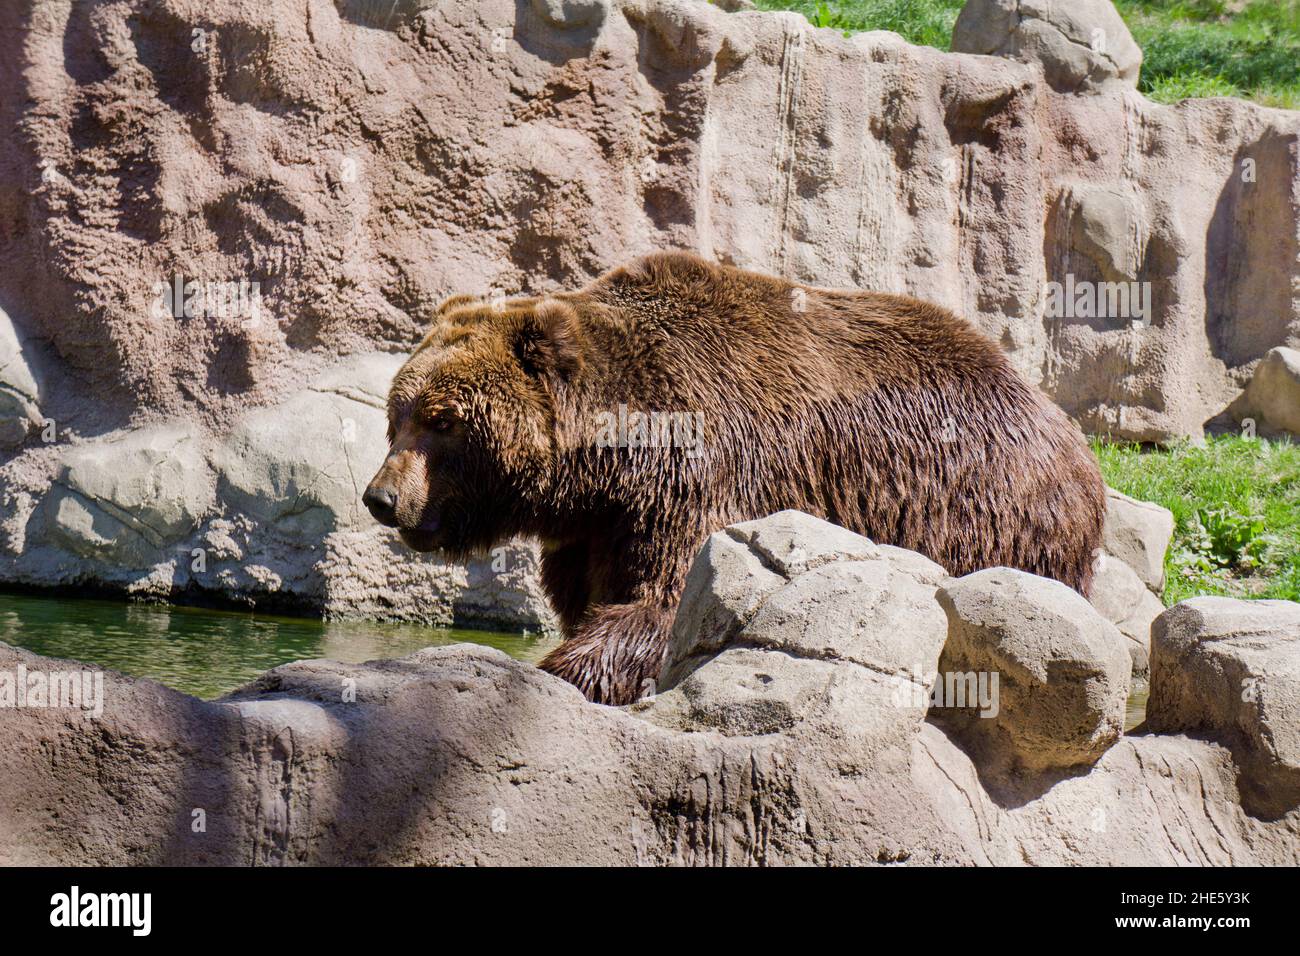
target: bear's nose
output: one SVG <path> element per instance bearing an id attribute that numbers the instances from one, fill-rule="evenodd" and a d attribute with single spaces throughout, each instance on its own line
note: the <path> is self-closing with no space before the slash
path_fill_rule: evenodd
<path id="1" fill-rule="evenodd" d="M 391 489 L 370 484 L 363 495 L 363 502 L 375 519 L 382 524 L 391 527 L 396 526 L 396 495 Z"/>

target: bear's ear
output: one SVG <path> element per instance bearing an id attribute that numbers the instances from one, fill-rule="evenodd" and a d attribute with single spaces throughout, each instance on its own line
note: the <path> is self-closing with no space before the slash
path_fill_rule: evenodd
<path id="1" fill-rule="evenodd" d="M 514 336 L 513 351 L 526 374 L 534 377 L 553 376 L 564 381 L 572 379 L 583 366 L 579 317 L 571 305 L 554 299 L 545 299 L 523 314 Z"/>
<path id="2" fill-rule="evenodd" d="M 458 294 L 445 299 L 437 308 L 434 314 L 435 323 L 459 309 L 480 303 L 482 300 L 477 296 L 466 294 Z"/>

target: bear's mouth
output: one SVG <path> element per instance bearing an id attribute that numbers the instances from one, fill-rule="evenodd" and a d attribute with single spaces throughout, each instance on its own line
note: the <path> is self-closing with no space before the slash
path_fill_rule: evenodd
<path id="1" fill-rule="evenodd" d="M 423 527 L 399 529 L 399 537 L 406 546 L 418 552 L 428 552 L 438 549 L 436 531 Z"/>

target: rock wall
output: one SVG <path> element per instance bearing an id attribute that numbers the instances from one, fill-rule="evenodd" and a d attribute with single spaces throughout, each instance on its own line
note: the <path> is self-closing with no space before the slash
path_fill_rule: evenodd
<path id="1" fill-rule="evenodd" d="M 878 864 L 1293 865 L 1300 863 L 1300 813 L 1295 738 L 1300 604 L 1195 598 L 1164 613 L 1154 631 L 1150 720 L 1127 736 L 1120 732 L 1130 674 L 1124 636 L 1076 595 L 1053 581 L 999 568 L 952 580 L 922 555 L 882 546 L 797 512 L 787 512 L 715 533 L 694 564 L 659 693 L 623 709 L 590 704 L 571 685 L 493 650 L 464 644 L 358 666 L 317 660 L 282 666 L 219 702 L 202 702 L 146 681 L 105 673 L 100 716 L 49 706 L 0 707 L 0 864 L 635 864 L 678 865 Z M 0 644 L 0 704 L 5 674 L 51 677 L 85 665 L 53 661 Z M 969 673 L 980 691 L 966 700 L 951 694 Z"/>
<path id="2" fill-rule="evenodd" d="M 491 564 L 465 572 L 396 558 L 391 540 L 357 517 L 356 488 L 380 455 L 377 397 L 398 354 L 418 340 L 430 309 L 450 291 L 500 295 L 570 286 L 647 250 L 669 246 L 819 284 L 904 291 L 945 304 L 974 320 L 1089 431 L 1148 441 L 1196 434 L 1226 408 L 1270 349 L 1300 346 L 1300 115 L 1227 98 L 1154 105 L 1132 89 L 1138 55 L 1109 4 L 1051 5 L 970 3 L 954 44 L 989 56 L 916 48 L 885 32 L 846 38 L 793 14 L 729 13 L 697 0 L 401 0 L 309 0 L 292 8 L 261 2 L 19 0 L 0 13 L 0 413 L 0 580 L 41 583 L 79 582 L 160 595 L 202 588 L 240 600 L 269 594 L 333 613 L 374 613 L 386 596 L 360 582 L 389 580 L 393 593 L 441 582 L 428 610 L 404 595 L 400 614 L 441 620 L 456 606 L 498 605 Z M 1101 318 L 1050 286 L 1135 294 L 1126 310 Z M 544 612 L 525 594 L 500 619 L 541 626 Z M 508 569 L 532 559 L 512 549 Z"/>
<path id="3" fill-rule="evenodd" d="M 908 291 L 958 309 L 1004 343 L 1025 369 L 1092 430 L 1145 439 L 1192 433 L 1228 404 L 1245 370 L 1276 345 L 1297 345 L 1297 114 L 1226 98 L 1157 106 L 1136 94 L 1133 43 L 1107 3 L 1090 4 L 1098 23 L 1043 24 L 1025 3 L 1016 23 L 977 23 L 978 1 L 965 10 L 955 44 L 1030 61 L 935 52 L 878 32 L 847 39 L 793 14 L 729 13 L 693 0 L 570 3 L 313 0 L 289 11 L 249 0 L 216 5 L 190 0 L 85 4 L 54 2 L 6 4 L 2 181 L 5 304 L 26 332 L 51 342 L 61 364 L 101 401 L 80 415 L 89 429 L 164 411 L 227 421 L 302 384 L 330 354 L 406 347 L 419 336 L 428 309 L 446 292 L 511 293 L 577 283 L 644 251 L 668 245 L 815 283 Z M 1044 282 L 1075 276 L 1153 283 L 1150 326 L 1045 315 Z M 259 283 L 260 315 L 172 317 L 158 297 L 175 280 Z M 1063 64 L 1058 48 L 1084 49 L 1091 29 L 1101 30 L 1114 78 L 1065 84 L 1060 71 L 1096 77 L 1097 66 Z M 1041 39 L 1071 29 L 1055 47 Z"/>

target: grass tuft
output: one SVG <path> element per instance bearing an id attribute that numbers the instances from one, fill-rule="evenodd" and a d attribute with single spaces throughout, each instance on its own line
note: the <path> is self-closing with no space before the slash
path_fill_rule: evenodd
<path id="1" fill-rule="evenodd" d="M 1175 514 L 1176 528 L 1166 562 L 1167 581 L 1164 599 L 1167 606 L 1197 594 L 1300 600 L 1300 446 L 1290 442 L 1223 436 L 1209 439 L 1203 447 L 1184 442 L 1168 450 L 1150 450 L 1134 445 L 1110 444 L 1094 439 L 1093 446 L 1106 482 L 1112 487 L 1132 497 L 1161 504 Z"/>

